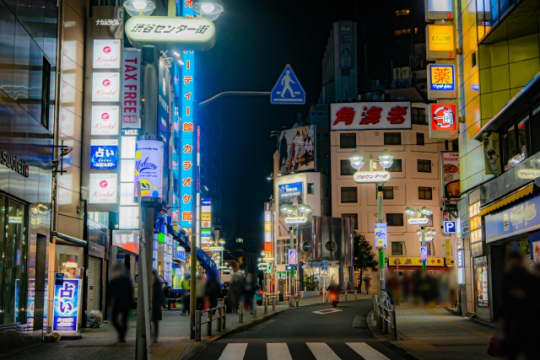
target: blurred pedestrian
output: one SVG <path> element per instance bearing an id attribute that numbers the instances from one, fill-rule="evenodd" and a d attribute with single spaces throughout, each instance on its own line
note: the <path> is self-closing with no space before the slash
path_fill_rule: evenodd
<path id="1" fill-rule="evenodd" d="M 221 289 L 220 284 L 215 274 L 209 274 L 207 281 L 205 285 L 205 295 L 208 297 L 209 301 L 209 308 L 213 308 L 217 307 L 218 299 L 220 297 L 221 293 Z"/>
<path id="2" fill-rule="evenodd" d="M 237 270 L 233 275 L 230 290 L 230 298 L 232 306 L 232 311 L 234 312 L 238 311 L 238 308 L 245 284 L 245 278 L 243 273 Z"/>
<path id="3" fill-rule="evenodd" d="M 199 310 L 203 310 L 204 308 L 205 289 L 205 285 L 203 280 L 200 274 L 196 274 L 196 289 L 195 293 L 196 299 L 196 309 Z"/>
<path id="4" fill-rule="evenodd" d="M 533 297 L 536 290 L 533 288 L 535 284 L 535 277 L 527 271 L 523 264 L 523 259 L 521 253 L 513 251 L 508 255 L 507 262 L 507 270 L 504 276 L 503 283 L 503 293 L 501 314 L 503 321 L 503 350 L 507 359 L 512 360 L 520 358 L 521 355 L 526 359 L 537 359 L 537 354 L 535 354 L 535 348 L 536 344 L 533 343 L 538 332 L 536 328 L 538 324 L 534 322 L 531 316 L 537 306 Z"/>
<path id="5" fill-rule="evenodd" d="M 183 295 L 182 299 L 183 305 L 182 315 L 186 315 L 189 314 L 190 300 L 190 275 L 186 274 L 183 281 L 182 282 Z"/>
<path id="6" fill-rule="evenodd" d="M 124 267 L 120 264 L 115 264 L 112 270 L 112 279 L 109 284 L 109 303 L 112 310 L 112 323 L 118 335 L 118 342 L 124 343 L 128 328 L 127 324 L 128 320 L 129 310 L 134 307 L 133 292 L 133 287 L 131 280 Z"/>
<path id="7" fill-rule="evenodd" d="M 251 312 L 253 312 L 253 298 L 256 291 L 257 290 L 255 281 L 252 274 L 250 273 L 249 273 L 246 278 L 244 287 L 243 292 L 244 303 L 247 310 Z"/>
<path id="8" fill-rule="evenodd" d="M 164 303 L 162 284 L 160 280 L 159 276 L 155 270 L 152 270 L 152 297 L 151 306 L 153 329 L 153 339 L 154 343 L 158 343 L 159 329 L 159 323 L 162 319 L 162 307 Z"/>

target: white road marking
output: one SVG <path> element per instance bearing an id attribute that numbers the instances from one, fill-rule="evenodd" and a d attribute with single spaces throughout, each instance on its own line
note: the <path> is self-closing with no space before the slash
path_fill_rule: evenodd
<path id="1" fill-rule="evenodd" d="M 323 309 L 315 311 L 312 312 L 315 314 L 324 315 L 334 313 L 343 311 L 342 309 L 336 308 L 326 308 L 328 309 Z"/>
<path id="2" fill-rule="evenodd" d="M 372 348 L 372 347 L 365 343 L 346 343 L 348 346 L 365 359 L 374 360 L 390 360 L 390 359 L 376 350 Z"/>
<path id="3" fill-rule="evenodd" d="M 267 354 L 267 360 L 292 360 L 292 357 L 289 351 L 288 347 L 286 343 L 268 343 L 266 344 Z"/>
<path id="4" fill-rule="evenodd" d="M 309 348 L 312 353 L 317 360 L 341 360 L 329 346 L 325 343 L 313 343 L 309 342 L 305 344 L 309 347 Z"/>
<path id="5" fill-rule="evenodd" d="M 249 343 L 230 343 L 226 345 L 226 346 L 218 360 L 243 360 L 248 344 Z"/>

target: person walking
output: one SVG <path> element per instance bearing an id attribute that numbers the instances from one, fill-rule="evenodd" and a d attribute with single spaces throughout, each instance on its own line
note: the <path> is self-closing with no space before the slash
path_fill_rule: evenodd
<path id="1" fill-rule="evenodd" d="M 159 323 L 162 319 L 162 307 L 164 303 L 163 288 L 159 276 L 155 270 L 153 270 L 152 275 L 152 296 L 151 317 L 153 325 L 153 339 L 154 343 L 158 343 L 159 331 Z"/>
<path id="2" fill-rule="evenodd" d="M 255 282 L 252 274 L 250 273 L 249 273 L 246 278 L 244 287 L 243 292 L 244 301 L 246 309 L 253 313 L 254 308 L 253 305 L 253 298 L 256 291 L 257 290 Z"/>
<path id="3" fill-rule="evenodd" d="M 131 280 L 124 267 L 120 263 L 113 266 L 112 275 L 112 279 L 109 284 L 109 291 L 108 289 L 110 307 L 112 310 L 112 323 L 117 333 L 119 343 L 124 343 L 128 328 L 128 318 L 129 310 L 134 307 L 133 291 L 133 287 Z"/>
<path id="4" fill-rule="evenodd" d="M 182 300 L 183 304 L 182 315 L 185 315 L 184 316 L 189 314 L 190 300 L 190 276 L 191 275 L 187 274 L 182 282 L 183 295 Z"/>
<path id="5" fill-rule="evenodd" d="M 209 301 L 209 308 L 213 308 L 217 307 L 218 299 L 220 297 L 221 293 L 221 288 L 218 280 L 215 275 L 216 274 L 209 274 L 209 276 L 205 285 L 205 295 L 208 297 Z"/>

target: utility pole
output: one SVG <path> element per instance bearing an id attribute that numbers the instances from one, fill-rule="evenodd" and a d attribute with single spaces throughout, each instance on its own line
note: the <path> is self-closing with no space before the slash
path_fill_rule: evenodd
<path id="1" fill-rule="evenodd" d="M 385 252 L 384 248 L 378 248 L 378 263 L 380 275 L 380 292 L 385 291 Z M 377 223 L 384 223 L 383 215 L 384 217 L 383 210 L 383 183 L 376 183 L 377 190 L 376 188 L 377 194 Z"/>

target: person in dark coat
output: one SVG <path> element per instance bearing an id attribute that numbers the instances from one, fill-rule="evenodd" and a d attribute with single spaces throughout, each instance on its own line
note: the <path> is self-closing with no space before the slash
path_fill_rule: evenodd
<path id="1" fill-rule="evenodd" d="M 162 284 L 156 271 L 153 269 L 152 276 L 152 306 L 151 306 L 153 329 L 153 339 L 155 343 L 157 343 L 159 334 L 159 323 L 162 319 L 162 307 L 164 303 L 164 298 L 163 293 Z"/>
<path id="2" fill-rule="evenodd" d="M 112 323 L 118 335 L 118 342 L 125 343 L 125 338 L 127 333 L 128 327 L 127 323 L 128 319 L 129 310 L 133 308 L 134 303 L 133 294 L 133 287 L 131 280 L 124 267 L 120 264 L 116 264 L 113 268 L 112 279 L 109 284 L 109 303 L 112 310 Z"/>
<path id="3" fill-rule="evenodd" d="M 215 274 L 210 273 L 206 283 L 205 286 L 205 296 L 209 297 L 210 308 L 214 308 L 217 306 L 218 300 L 221 294 L 221 290 L 219 282 L 216 277 Z"/>
<path id="4" fill-rule="evenodd" d="M 535 289 L 533 289 L 535 279 L 523 265 L 522 255 L 518 251 L 513 251 L 508 255 L 507 262 L 508 269 L 505 274 L 503 281 L 503 294 L 501 314 L 503 319 L 503 331 L 504 335 L 503 344 L 503 350 L 507 359 L 512 360 L 520 358 L 523 354 L 525 359 L 536 359 L 534 339 L 537 324 L 533 323 L 531 317 L 533 309 L 536 307 L 534 296 Z"/>

